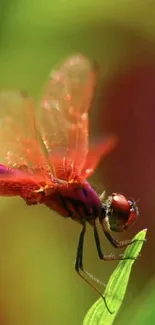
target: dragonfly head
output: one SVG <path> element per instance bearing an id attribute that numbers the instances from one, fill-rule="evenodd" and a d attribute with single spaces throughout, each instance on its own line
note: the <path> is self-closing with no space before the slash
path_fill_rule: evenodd
<path id="1" fill-rule="evenodd" d="M 125 195 L 114 193 L 108 197 L 104 204 L 102 204 L 103 213 L 100 219 L 100 222 L 102 226 L 105 231 L 110 231 L 121 232 L 125 230 L 134 223 L 136 219 L 139 214 L 139 212 L 137 204 L 133 199 L 128 199 L 124 196 Z"/>

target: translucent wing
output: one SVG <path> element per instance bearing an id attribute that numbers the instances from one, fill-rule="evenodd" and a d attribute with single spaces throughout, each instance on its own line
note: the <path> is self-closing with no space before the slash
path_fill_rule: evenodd
<path id="1" fill-rule="evenodd" d="M 117 142 L 117 138 L 114 136 L 110 136 L 104 141 L 99 141 L 95 143 L 91 143 L 89 147 L 89 150 L 86 161 L 82 170 L 81 174 L 85 179 L 91 176 L 92 175 L 100 160 L 102 158 L 106 155 L 111 151 L 112 151 L 115 146 Z"/>
<path id="2" fill-rule="evenodd" d="M 55 177 L 70 181 L 75 179 L 80 174 L 85 163 L 88 152 L 88 112 L 93 97 L 96 84 L 96 68 L 88 59 L 81 55 L 75 55 L 66 60 L 60 67 L 51 73 L 50 77 L 43 96 L 40 107 L 39 125 L 46 148 L 51 159 L 51 163 L 53 167 L 53 173 L 55 173 Z"/>
<path id="3" fill-rule="evenodd" d="M 32 99 L 25 94 L 19 91 L 9 90 L 11 91 L 0 91 L 0 162 L 5 165 L 11 168 L 23 170 L 25 172 L 23 175 L 38 175 L 40 174 L 43 179 L 47 181 L 48 177 L 48 173 L 50 169 L 49 165 L 41 147 L 40 142 L 39 134 L 36 127 L 34 113 L 34 104 Z"/>
<path id="4" fill-rule="evenodd" d="M 22 171 L 19 169 L 10 168 L 5 165 L 0 164 L 0 196 L 14 196 L 19 195 L 23 197 L 24 198 L 28 198 L 29 195 L 32 199 L 32 195 L 37 197 L 38 193 L 38 189 L 40 191 L 41 187 L 46 185 L 46 184 L 45 180 L 41 173 L 32 174 L 27 171 L 29 170 Z M 37 191 L 36 193 L 34 192 Z"/>
<path id="5" fill-rule="evenodd" d="M 81 55 L 75 55 L 67 60 L 56 70 L 52 72 L 38 110 L 38 124 L 36 125 L 34 113 L 35 107 L 32 99 L 24 93 L 16 91 L 0 91 L 0 162 L 6 166 L 22 172 L 16 174 L 15 178 L 7 172 L 0 173 L 0 180 L 2 180 L 2 175 L 6 184 L 8 177 L 12 183 L 18 179 L 25 182 L 28 178 L 31 183 L 36 182 L 52 185 L 59 180 L 73 181 L 79 176 L 87 177 L 91 175 L 101 155 L 107 151 L 107 143 L 88 149 L 88 112 L 93 96 L 96 84 L 96 67 L 86 58 Z"/>

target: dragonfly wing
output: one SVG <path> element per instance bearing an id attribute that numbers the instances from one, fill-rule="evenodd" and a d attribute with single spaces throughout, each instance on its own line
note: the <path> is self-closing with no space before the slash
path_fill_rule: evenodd
<path id="1" fill-rule="evenodd" d="M 36 127 L 34 111 L 35 111 L 35 106 L 33 100 L 29 97 L 23 92 L 12 90 L 1 90 L 0 93 L 0 159 L 1 163 L 11 168 L 25 170 L 31 174 L 34 174 L 40 172 L 43 178 L 47 180 L 47 175 L 50 169 L 47 161 L 40 144 L 40 137 Z"/>
<path id="2" fill-rule="evenodd" d="M 81 55 L 77 54 L 69 58 L 55 70 L 51 73 L 41 101 L 39 113 L 39 127 L 41 130 L 45 146 L 54 167 L 55 177 L 70 181 L 80 174 L 86 159 L 88 151 L 88 113 L 96 85 L 96 67 L 88 59 Z"/>
<path id="3" fill-rule="evenodd" d="M 46 185 L 43 181 L 42 175 L 38 174 L 31 174 L 27 171 L 22 171 L 18 169 L 12 169 L 6 166 L 1 164 L 0 167 L 0 196 L 14 196 L 19 195 L 24 197 L 25 198 L 29 196 L 33 196 L 31 195 L 42 188 L 41 187 Z"/>
<path id="4" fill-rule="evenodd" d="M 108 154 L 110 152 L 111 152 L 117 143 L 117 138 L 114 136 L 110 136 L 112 137 L 108 137 L 105 141 L 93 143 L 90 144 L 89 150 L 86 161 L 83 167 L 81 175 L 86 179 L 92 175 L 98 164 L 101 158 L 102 158 Z"/>

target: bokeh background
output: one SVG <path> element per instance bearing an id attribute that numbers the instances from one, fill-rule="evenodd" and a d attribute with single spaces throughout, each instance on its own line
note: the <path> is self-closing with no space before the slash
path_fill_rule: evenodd
<path id="1" fill-rule="evenodd" d="M 115 321 L 115 325 L 132 324 L 155 324 L 155 282 L 154 278 L 155 270 L 154 236 L 155 230 L 155 98 L 155 0 L 144 0 L 140 1 L 128 0 L 77 0 L 51 0 L 0 0 L 0 87 L 11 87 L 25 89 L 33 96 L 38 96 L 50 70 L 54 65 L 65 57 L 75 52 L 80 52 L 98 61 L 101 67 L 101 77 L 100 90 L 90 113 L 91 121 L 91 136 L 101 136 L 112 132 L 118 135 L 119 141 L 117 148 L 101 162 L 91 181 L 97 190 L 101 191 L 105 188 L 108 193 L 115 192 L 121 192 L 136 199 L 140 198 L 139 206 L 140 210 L 140 216 L 134 227 L 120 238 L 131 237 L 142 228 L 148 228 L 148 238 L 141 256 L 135 264 L 131 276 L 125 301 Z M 65 220 L 42 206 L 32 207 L 27 207 L 22 200 L 2 198 L 0 202 L 0 325 L 81 325 L 87 310 L 98 297 L 77 275 L 74 271 L 74 264 L 78 238 L 80 231 L 80 226 L 71 221 Z M 84 254 L 86 268 L 106 283 L 116 263 L 105 263 L 98 260 L 91 229 L 88 229 Z M 113 250 L 100 233 L 104 250 L 108 252 Z"/>

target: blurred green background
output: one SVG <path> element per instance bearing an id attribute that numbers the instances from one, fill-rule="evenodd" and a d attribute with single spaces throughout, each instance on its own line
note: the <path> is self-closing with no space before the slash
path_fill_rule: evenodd
<path id="1" fill-rule="evenodd" d="M 102 85 L 94 106 L 91 111 L 91 136 L 113 132 L 117 134 L 120 140 L 117 149 L 102 161 L 92 180 L 92 184 L 99 190 L 107 189 L 108 193 L 115 192 L 121 192 L 136 199 L 140 198 L 140 216 L 135 226 L 120 238 L 131 237 L 142 228 L 148 227 L 148 239 L 141 256 L 134 266 L 131 277 L 125 301 L 114 324 L 150 324 L 154 324 L 155 314 L 154 304 L 155 294 L 154 275 L 155 271 L 154 236 L 155 220 L 154 216 L 155 202 L 154 198 L 155 190 L 155 48 L 155 0 L 136 1 L 132 0 L 76 0 L 46 0 L 42 1 L 36 0 L 0 0 L 0 87 L 9 87 L 24 89 L 37 98 L 51 68 L 63 58 L 76 52 L 81 52 L 85 55 L 97 60 L 101 67 Z M 98 297 L 73 271 L 80 226 L 53 213 L 43 206 L 27 207 L 21 199 L 10 199 L 2 198 L 0 202 L 0 325 L 81 325 L 85 314 L 90 306 Z M 87 269 L 106 283 L 116 263 L 105 263 L 98 260 L 91 229 L 88 229 L 85 247 L 85 264 Z M 113 250 L 100 233 L 105 252 Z"/>

